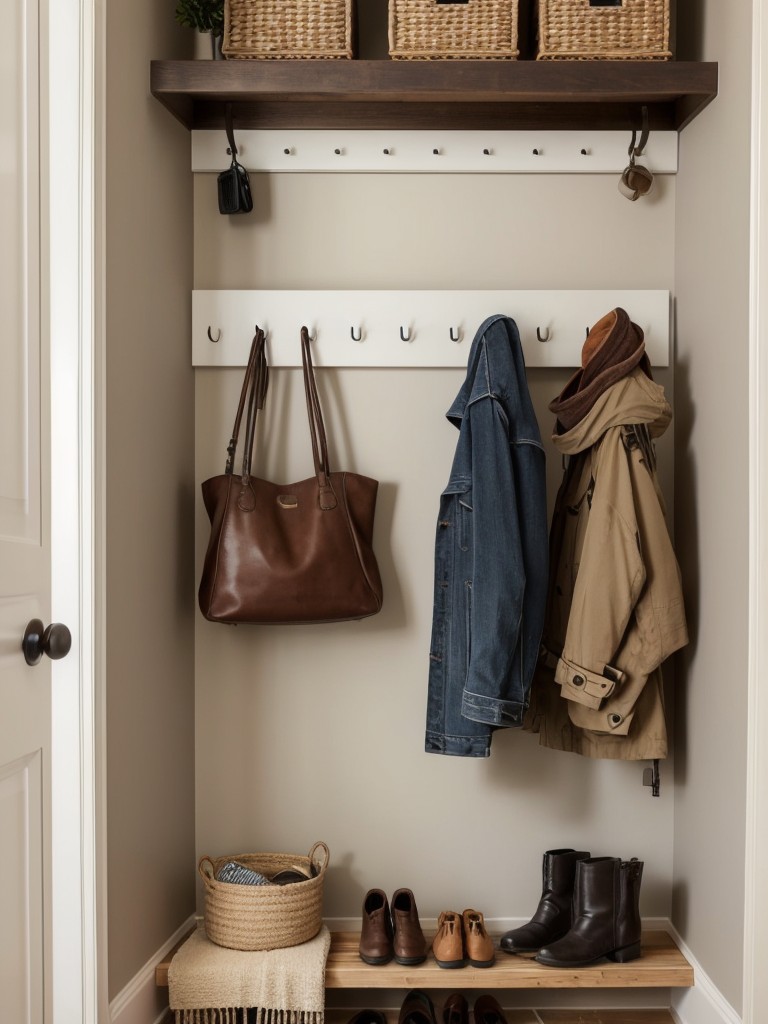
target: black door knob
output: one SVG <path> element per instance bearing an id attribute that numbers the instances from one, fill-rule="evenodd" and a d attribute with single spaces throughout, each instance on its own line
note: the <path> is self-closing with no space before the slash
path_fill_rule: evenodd
<path id="1" fill-rule="evenodd" d="M 45 627 L 40 619 L 33 619 L 27 624 L 22 643 L 22 648 L 26 662 L 31 666 L 37 665 L 41 660 L 44 654 L 53 660 L 57 660 L 66 656 L 71 648 L 71 633 L 66 625 L 59 623 L 52 623 Z"/>

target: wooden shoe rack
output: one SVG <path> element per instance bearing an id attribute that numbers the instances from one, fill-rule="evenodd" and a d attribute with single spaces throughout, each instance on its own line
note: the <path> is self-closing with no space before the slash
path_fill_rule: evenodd
<path id="1" fill-rule="evenodd" d="M 430 954 L 424 964 L 405 968 L 393 962 L 383 966 L 368 966 L 358 956 L 359 932 L 333 932 L 326 970 L 326 989 L 485 989 L 549 989 L 662 988 L 691 987 L 694 983 L 693 969 L 669 935 L 660 931 L 648 931 L 643 933 L 643 954 L 638 960 L 625 964 L 603 961 L 593 966 L 580 969 L 549 968 L 539 964 L 532 957 L 514 956 L 498 953 L 496 962 L 492 967 L 483 969 L 467 967 L 457 971 L 440 969 Z M 167 986 L 169 966 L 176 949 L 156 966 L 155 977 L 157 986 Z"/>

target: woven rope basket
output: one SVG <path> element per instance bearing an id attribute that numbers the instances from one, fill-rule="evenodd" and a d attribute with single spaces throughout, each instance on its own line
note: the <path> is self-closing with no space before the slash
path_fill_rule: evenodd
<path id="1" fill-rule="evenodd" d="M 310 58 L 349 59 L 353 57 L 352 30 L 353 0 L 225 0 L 225 22 L 222 52 L 228 59 L 289 59 Z"/>
<path id="2" fill-rule="evenodd" d="M 239 950 L 267 950 L 302 944 L 317 935 L 322 925 L 322 903 L 324 879 L 329 859 L 328 847 L 321 842 L 314 844 L 307 857 L 278 853 L 262 853 L 227 856 L 213 859 L 204 855 L 197 867 L 205 885 L 205 928 L 209 939 L 218 945 Z M 282 870 L 296 867 L 308 873 L 314 863 L 319 872 L 316 876 L 307 880 L 283 885 L 249 885 L 217 881 L 215 876 L 220 868 L 231 859 L 269 877 Z M 325 855 L 321 865 L 314 858 L 320 849 Z"/>
<path id="3" fill-rule="evenodd" d="M 518 0 L 470 0 L 458 3 L 446 2 L 440 3 L 435 0 L 389 0 L 389 29 L 390 57 L 398 59 L 515 59 L 518 55 Z"/>
<path id="4" fill-rule="evenodd" d="M 536 59 L 641 59 L 666 60 L 672 56 L 669 50 L 670 0 L 620 0 L 617 6 L 592 6 L 589 0 L 539 0 L 539 51 Z"/>

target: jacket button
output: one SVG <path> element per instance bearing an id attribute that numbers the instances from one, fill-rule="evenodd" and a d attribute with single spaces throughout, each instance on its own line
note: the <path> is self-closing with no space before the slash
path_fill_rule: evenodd
<path id="1" fill-rule="evenodd" d="M 575 675 L 572 680 L 572 684 L 578 687 L 583 686 L 585 681 L 583 676 L 579 675 Z"/>
<path id="2" fill-rule="evenodd" d="M 617 726 L 622 723 L 623 719 L 621 715 L 616 713 L 612 713 L 614 714 L 609 715 L 609 720 L 612 726 Z"/>

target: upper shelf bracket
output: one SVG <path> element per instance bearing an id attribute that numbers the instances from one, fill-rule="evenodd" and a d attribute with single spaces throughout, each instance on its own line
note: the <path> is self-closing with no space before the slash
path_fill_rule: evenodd
<path id="1" fill-rule="evenodd" d="M 558 130 L 607 130 L 640 128 L 642 106 L 647 105 L 651 130 L 682 130 L 717 94 L 717 64 L 699 62 L 625 61 L 371 61 L 275 60 L 199 61 L 152 61 L 151 92 L 189 129 L 218 129 L 223 126 L 225 103 L 233 103 L 236 128 L 317 128 L 522 130 L 531 128 Z"/>

